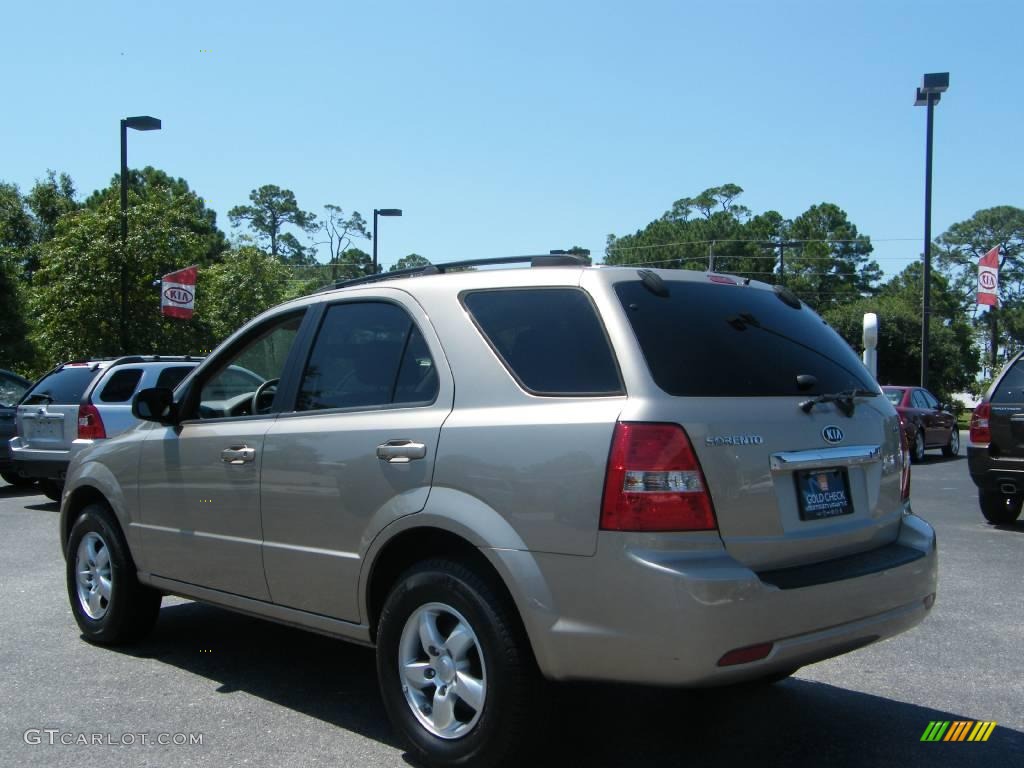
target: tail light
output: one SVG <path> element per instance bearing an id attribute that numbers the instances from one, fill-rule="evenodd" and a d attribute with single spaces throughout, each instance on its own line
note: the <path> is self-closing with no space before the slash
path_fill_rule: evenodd
<path id="1" fill-rule="evenodd" d="M 680 425 L 663 423 L 620 423 L 615 427 L 607 469 L 600 525 L 602 530 L 637 531 L 688 531 L 717 529 L 717 523 L 702 471 L 687 434 Z"/>
<path id="2" fill-rule="evenodd" d="M 899 418 L 900 424 L 900 438 L 902 463 L 901 476 L 901 501 L 908 501 L 910 497 L 911 463 L 909 444 L 908 438 L 904 427 L 905 421 L 901 414 Z"/>
<path id="3" fill-rule="evenodd" d="M 78 419 L 78 439 L 101 439 L 106 438 L 105 428 L 100 413 L 94 404 L 84 404 L 79 406 Z"/>
<path id="4" fill-rule="evenodd" d="M 989 444 L 991 441 L 990 419 L 991 407 L 989 403 L 985 402 L 978 405 L 973 411 L 970 425 L 969 438 L 971 443 L 980 444 Z"/>

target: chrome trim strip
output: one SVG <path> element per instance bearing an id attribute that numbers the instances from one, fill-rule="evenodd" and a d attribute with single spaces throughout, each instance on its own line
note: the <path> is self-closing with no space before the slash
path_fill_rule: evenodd
<path id="1" fill-rule="evenodd" d="M 770 469 L 775 472 L 841 466 L 852 466 L 879 462 L 881 458 L 881 447 L 877 445 L 857 445 L 832 448 L 825 448 L 802 451 L 782 452 L 772 454 L 770 458 Z"/>

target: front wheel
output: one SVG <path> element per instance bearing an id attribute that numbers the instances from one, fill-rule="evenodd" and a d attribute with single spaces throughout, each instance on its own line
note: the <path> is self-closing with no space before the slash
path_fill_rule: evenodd
<path id="1" fill-rule="evenodd" d="M 944 456 L 948 458 L 954 457 L 958 455 L 960 446 L 959 431 L 958 427 L 955 424 L 951 432 L 949 442 L 942 450 Z"/>
<path id="2" fill-rule="evenodd" d="M 988 522 L 995 525 L 1008 525 L 1014 523 L 1020 515 L 1024 498 L 1020 495 L 1007 495 L 994 491 L 979 491 L 979 503 L 983 515 Z"/>
<path id="3" fill-rule="evenodd" d="M 925 457 L 925 440 L 923 431 L 919 430 L 915 435 L 911 450 L 912 454 L 911 458 L 913 463 L 919 463 L 923 461 Z"/>
<path id="4" fill-rule="evenodd" d="M 535 685 L 539 677 L 528 644 L 512 607 L 487 581 L 462 564 L 446 560 L 431 560 L 413 567 L 400 578 L 386 600 L 377 629 L 377 666 L 383 701 L 392 722 L 422 760 L 436 766 L 499 765 L 506 763 L 527 742 L 536 705 Z"/>
<path id="5" fill-rule="evenodd" d="M 116 520 L 109 508 L 101 504 L 91 504 L 84 509 L 72 528 L 66 551 L 66 577 L 68 594 L 74 616 L 85 638 L 92 642 L 104 644 L 126 643 L 140 639 L 151 630 L 157 618 L 161 601 L 161 594 L 137 582 L 135 566 Z"/>

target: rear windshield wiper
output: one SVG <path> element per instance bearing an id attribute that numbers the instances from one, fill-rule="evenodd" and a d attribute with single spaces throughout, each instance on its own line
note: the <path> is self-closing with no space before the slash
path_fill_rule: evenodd
<path id="1" fill-rule="evenodd" d="M 43 403 L 50 404 L 54 403 L 54 398 L 51 394 L 44 392 L 34 393 L 26 398 L 25 403 L 27 405 Z"/>
<path id="2" fill-rule="evenodd" d="M 798 405 L 805 413 L 809 413 L 816 404 L 834 402 L 841 412 L 848 417 L 852 417 L 855 409 L 855 397 L 871 397 L 879 395 L 877 391 L 856 388 L 836 393 L 827 393 L 803 401 Z"/>

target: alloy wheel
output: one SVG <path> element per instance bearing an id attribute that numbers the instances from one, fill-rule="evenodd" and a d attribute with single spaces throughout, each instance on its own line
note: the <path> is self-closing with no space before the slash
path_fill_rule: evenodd
<path id="1" fill-rule="evenodd" d="M 420 724 L 432 734 L 444 739 L 457 739 L 470 733 L 483 712 L 487 691 L 486 664 L 479 640 L 471 625 L 462 614 L 444 603 L 434 602 L 419 606 L 405 622 L 399 645 L 399 675 L 407 703 Z"/>

